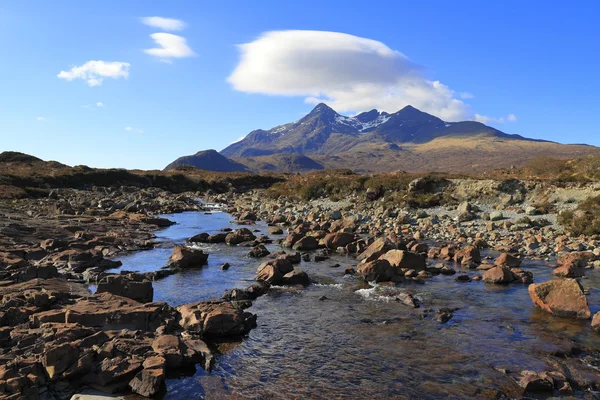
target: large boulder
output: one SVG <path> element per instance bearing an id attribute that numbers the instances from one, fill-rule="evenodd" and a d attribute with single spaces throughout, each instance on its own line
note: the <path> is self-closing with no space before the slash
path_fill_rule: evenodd
<path id="1" fill-rule="evenodd" d="M 397 248 L 396 245 L 387 238 L 378 238 L 361 253 L 357 258 L 359 261 L 367 260 L 365 261 L 372 261 L 378 259 L 382 255 L 389 251 Z"/>
<path id="2" fill-rule="evenodd" d="M 294 270 L 282 276 L 281 283 L 284 285 L 299 285 L 308 286 L 310 283 L 310 279 L 307 273 L 301 270 Z"/>
<path id="3" fill-rule="evenodd" d="M 512 271 L 507 267 L 502 265 L 498 265 L 486 271 L 483 276 L 483 281 L 487 283 L 498 284 L 504 284 L 509 283 L 515 280 L 516 278 Z"/>
<path id="4" fill-rule="evenodd" d="M 336 249 L 339 247 L 344 247 L 349 244 L 355 241 L 355 236 L 353 233 L 341 232 L 337 232 L 328 234 L 321 240 L 321 244 L 331 249 Z"/>
<path id="5" fill-rule="evenodd" d="M 380 259 L 368 262 L 359 264 L 356 273 L 361 276 L 362 276 L 364 280 L 371 282 L 381 282 L 390 281 L 394 275 L 393 268 L 387 260 L 383 259 Z"/>
<path id="6" fill-rule="evenodd" d="M 314 250 L 318 248 L 319 244 L 318 240 L 315 237 L 311 236 L 304 236 L 304 237 L 297 241 L 296 241 L 292 247 L 295 250 L 301 251 L 305 251 Z"/>
<path id="7" fill-rule="evenodd" d="M 200 267 L 207 264 L 208 257 L 209 255 L 198 249 L 193 249 L 185 246 L 177 245 L 174 249 L 169 259 L 168 264 L 169 267 L 180 268 L 187 268 Z"/>
<path id="8" fill-rule="evenodd" d="M 464 265 L 477 264 L 481 263 L 481 258 L 479 250 L 477 247 L 468 245 L 462 248 L 455 253 L 454 258 L 455 262 Z"/>
<path id="9" fill-rule="evenodd" d="M 271 254 L 266 247 L 262 244 L 259 245 L 254 247 L 248 254 L 249 257 L 256 258 L 260 258 L 265 257 Z"/>
<path id="10" fill-rule="evenodd" d="M 143 364 L 143 370 L 138 373 L 129 383 L 131 390 L 135 393 L 145 397 L 151 397 L 157 394 L 163 387 L 165 379 L 165 369 L 166 361 L 164 357 L 160 356 L 153 356 L 146 359 Z"/>
<path id="11" fill-rule="evenodd" d="M 559 257 L 557 261 L 558 266 L 573 266 L 578 268 L 582 268 L 587 266 L 590 261 L 596 258 L 593 252 L 573 252 L 564 254 Z"/>
<path id="12" fill-rule="evenodd" d="M 424 270 L 426 267 L 426 262 L 425 257 L 421 254 L 411 252 L 403 250 L 391 250 L 386 253 L 380 257 L 380 260 L 387 260 L 393 268 L 405 268 L 417 270 Z"/>
<path id="13" fill-rule="evenodd" d="M 531 298 L 535 306 L 554 315 L 562 317 L 570 317 L 582 319 L 589 319 L 591 314 L 586 297 L 580 284 L 574 279 L 566 279 L 562 280 L 553 280 L 537 284 L 531 284 L 528 289 Z"/>
<path id="14" fill-rule="evenodd" d="M 553 275 L 560 277 L 569 278 L 577 278 L 585 276 L 585 272 L 584 268 L 578 267 L 576 263 L 568 263 L 557 267 L 552 271 Z"/>
<path id="15" fill-rule="evenodd" d="M 78 323 L 87 327 L 100 327 L 106 330 L 118 330 L 125 329 L 134 330 L 153 331 L 162 325 L 169 325 L 176 317 L 173 309 L 165 303 L 156 302 L 143 304 L 131 299 L 108 293 L 102 293 L 87 297 L 68 307 L 63 314 L 62 310 L 55 318 L 55 322 Z"/>
<path id="16" fill-rule="evenodd" d="M 258 267 L 256 278 L 257 281 L 261 281 L 269 283 L 271 285 L 276 285 L 281 283 L 283 276 L 293 271 L 293 266 L 291 262 L 285 259 L 273 259 L 275 260 L 270 260 L 262 264 Z"/>
<path id="17" fill-rule="evenodd" d="M 256 237 L 248 228 L 242 228 L 229 233 L 225 236 L 225 243 L 232 246 L 240 244 L 240 243 L 252 241 L 256 239 Z"/>
<path id="18" fill-rule="evenodd" d="M 515 268 L 520 267 L 521 263 L 521 259 L 507 253 L 502 253 L 501 255 L 496 258 L 494 264 L 498 266 L 505 266 L 511 268 Z"/>
<path id="19" fill-rule="evenodd" d="M 142 303 L 152 302 L 153 298 L 153 289 L 152 282 L 143 275 L 132 273 L 125 275 L 110 275 L 102 278 L 98 285 L 96 293 L 102 293 L 106 292 L 125 297 L 138 301 Z"/>
<path id="20" fill-rule="evenodd" d="M 205 302 L 186 304 L 177 308 L 180 314 L 180 319 L 179 323 L 182 328 L 193 333 L 208 337 L 235 336 L 243 335 L 247 333 L 256 326 L 256 315 L 244 311 L 228 301 L 224 300 L 212 300 Z"/>

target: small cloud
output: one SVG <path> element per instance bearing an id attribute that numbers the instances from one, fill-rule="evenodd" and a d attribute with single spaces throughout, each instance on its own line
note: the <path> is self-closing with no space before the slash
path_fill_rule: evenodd
<path id="1" fill-rule="evenodd" d="M 478 122 L 480 122 L 484 124 L 503 124 L 506 122 L 515 122 L 517 121 L 517 117 L 513 114 L 509 114 L 505 117 L 496 118 L 485 116 L 486 115 L 475 114 L 474 118 L 473 119 Z"/>
<path id="2" fill-rule="evenodd" d="M 56 76 L 60 79 L 63 79 L 68 81 L 72 81 L 76 79 L 81 79 L 85 81 L 89 87 L 93 87 L 100 86 L 103 82 L 103 78 L 111 78 L 115 79 L 122 78 L 128 79 L 130 64 L 125 62 L 107 62 L 100 60 L 91 60 L 80 66 L 75 66 L 67 71 L 62 71 Z"/>
<path id="3" fill-rule="evenodd" d="M 141 129 L 137 129 L 129 126 L 125 128 L 125 131 L 135 133 L 142 134 L 144 131 Z"/>
<path id="4" fill-rule="evenodd" d="M 97 102 L 96 105 L 96 107 L 100 108 L 104 108 L 106 106 L 101 102 Z"/>
<path id="5" fill-rule="evenodd" d="M 180 58 L 191 57 L 196 55 L 192 49 L 188 46 L 184 37 L 168 33 L 154 33 L 149 36 L 154 40 L 158 47 L 144 50 L 145 53 L 159 58 L 164 62 L 171 58 Z"/>
<path id="6" fill-rule="evenodd" d="M 468 92 L 461 92 L 458 94 L 461 99 L 473 99 L 475 96 L 472 94 Z"/>
<path id="7" fill-rule="evenodd" d="M 167 31 L 178 31 L 182 30 L 186 27 L 186 23 L 180 20 L 176 19 L 155 16 L 151 17 L 144 17 L 139 20 L 144 24 L 148 26 L 158 28 Z"/>
<path id="8" fill-rule="evenodd" d="M 510 114 L 507 116 L 507 120 L 511 122 L 516 122 L 518 120 L 516 115 L 512 114 Z"/>
<path id="9" fill-rule="evenodd" d="M 46 121 L 46 118 L 42 117 L 43 116 L 39 116 L 35 119 L 38 121 Z"/>

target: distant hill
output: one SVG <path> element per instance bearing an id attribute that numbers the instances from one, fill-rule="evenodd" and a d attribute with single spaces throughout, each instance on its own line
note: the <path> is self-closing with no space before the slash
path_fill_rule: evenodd
<path id="1" fill-rule="evenodd" d="M 248 170 L 244 165 L 231 160 L 220 154 L 215 150 L 207 150 L 201 151 L 193 155 L 181 157 L 169 164 L 164 170 L 167 171 L 177 167 L 186 165 L 195 167 L 199 169 L 221 172 L 247 172 Z"/>
<path id="2" fill-rule="evenodd" d="M 304 172 L 310 170 L 337 168 L 347 168 L 360 172 L 405 170 L 411 172 L 479 172 L 499 168 L 522 165 L 535 156 L 542 155 L 565 159 L 578 157 L 599 152 L 598 148 L 585 145 L 567 145 L 509 134 L 475 121 L 447 122 L 408 105 L 394 114 L 373 110 L 350 117 L 340 115 L 322 102 L 300 120 L 265 130 L 254 130 L 241 140 L 223 149 L 220 154 L 238 164 L 242 164 L 252 171 Z M 215 165 L 205 163 L 202 168 L 217 170 Z"/>

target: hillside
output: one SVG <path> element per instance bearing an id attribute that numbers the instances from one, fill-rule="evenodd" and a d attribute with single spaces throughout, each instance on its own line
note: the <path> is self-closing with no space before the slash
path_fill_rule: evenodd
<path id="1" fill-rule="evenodd" d="M 192 166 L 199 169 L 220 172 L 247 172 L 247 168 L 242 164 L 235 162 L 220 154 L 215 150 L 207 150 L 201 151 L 193 155 L 180 157 L 163 169 L 166 171 L 171 170 L 183 165 Z"/>

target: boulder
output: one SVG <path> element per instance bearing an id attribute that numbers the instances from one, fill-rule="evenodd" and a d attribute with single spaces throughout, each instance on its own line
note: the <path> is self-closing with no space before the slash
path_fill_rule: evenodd
<path id="1" fill-rule="evenodd" d="M 180 314 L 180 319 L 179 323 L 183 329 L 193 333 L 209 337 L 232 336 L 239 336 L 247 333 L 256 326 L 256 315 L 246 312 L 235 306 L 231 302 L 224 300 L 213 300 L 205 302 L 186 304 L 176 308 Z"/>
<path id="2" fill-rule="evenodd" d="M 259 245 L 254 247 L 248 254 L 249 257 L 256 258 L 260 258 L 265 257 L 271 254 L 266 247 L 262 244 Z"/>
<path id="3" fill-rule="evenodd" d="M 560 277 L 569 278 L 577 278 L 585 276 L 585 272 L 584 268 L 578 267 L 576 263 L 570 263 L 562 265 L 552 270 L 553 275 Z"/>
<path id="4" fill-rule="evenodd" d="M 544 372 L 539 373 L 532 371 L 522 371 L 521 376 L 518 382 L 525 392 L 531 393 L 536 392 L 550 392 L 554 391 L 554 380 L 548 373 Z"/>
<path id="5" fill-rule="evenodd" d="M 285 259 L 273 259 L 275 260 L 270 260 L 262 264 L 258 267 L 257 274 L 255 279 L 258 281 L 262 281 L 266 282 L 271 285 L 276 285 L 281 283 L 283 276 L 293 271 L 293 266 L 291 262 Z"/>
<path id="6" fill-rule="evenodd" d="M 600 333 L 600 312 L 598 312 L 593 316 L 592 320 L 591 327 L 594 332 L 599 333 Z"/>
<path id="7" fill-rule="evenodd" d="M 225 238 L 225 243 L 232 246 L 240 244 L 240 243 L 252 241 L 256 239 L 256 237 L 248 228 L 242 228 L 229 233 Z"/>
<path id="8" fill-rule="evenodd" d="M 238 220 L 243 221 L 257 221 L 258 218 L 257 217 L 255 213 L 251 212 L 244 212 L 239 216 Z"/>
<path id="9" fill-rule="evenodd" d="M 426 267 L 426 262 L 425 257 L 421 254 L 411 252 L 403 250 L 390 250 L 379 258 L 381 260 L 387 260 L 392 267 L 397 268 L 407 268 L 417 270 L 424 270 Z"/>
<path id="10" fill-rule="evenodd" d="M 337 232 L 328 234 L 321 240 L 321 244 L 328 248 L 335 250 L 339 247 L 344 247 L 349 244 L 355 241 L 355 236 L 353 233 L 343 232 Z"/>
<path id="11" fill-rule="evenodd" d="M 494 264 L 498 266 L 505 266 L 511 268 L 515 268 L 520 267 L 521 263 L 521 259 L 507 253 L 502 253 L 501 255 L 496 258 Z"/>
<path id="12" fill-rule="evenodd" d="M 153 356 L 146 359 L 143 363 L 143 370 L 141 371 L 129 382 L 132 392 L 147 397 L 151 397 L 157 394 L 163 387 L 165 379 L 165 369 L 166 361 L 164 357 L 160 356 Z"/>
<path id="13" fill-rule="evenodd" d="M 72 365 L 77 362 L 79 355 L 79 351 L 76 346 L 70 343 L 65 343 L 48 347 L 44 351 L 42 358 L 42 363 L 50 380 L 55 380 Z"/>
<path id="14" fill-rule="evenodd" d="M 165 303 L 149 303 L 143 304 L 131 299 L 108 293 L 103 293 L 90 296 L 66 308 L 65 320 L 60 322 L 77 323 L 87 327 L 100 327 L 106 330 L 119 330 L 123 329 L 153 331 L 162 325 L 168 325 L 175 317 L 174 310 Z"/>
<path id="15" fill-rule="evenodd" d="M 489 215 L 491 221 L 498 221 L 503 219 L 504 217 L 502 212 L 500 211 L 492 211 Z"/>
<path id="16" fill-rule="evenodd" d="M 315 237 L 311 236 L 304 236 L 304 237 L 295 242 L 292 247 L 294 250 L 303 251 L 308 251 L 317 249 L 319 245 L 318 241 Z"/>
<path id="17" fill-rule="evenodd" d="M 208 240 L 210 236 L 208 233 L 200 233 L 188 239 L 187 241 L 191 243 L 206 243 Z"/>
<path id="18" fill-rule="evenodd" d="M 393 268 L 387 260 L 383 259 L 380 259 L 368 262 L 359 264 L 356 273 L 361 276 L 362 276 L 365 281 L 374 282 L 381 282 L 390 281 L 394 275 Z"/>
<path id="19" fill-rule="evenodd" d="M 153 289 L 152 282 L 145 277 L 144 275 L 132 273 L 133 274 L 121 275 L 109 275 L 101 279 L 98 285 L 96 293 L 103 293 L 105 292 L 132 299 L 143 303 L 152 302 L 153 298 Z"/>
<path id="20" fill-rule="evenodd" d="M 481 258 L 480 253 L 478 248 L 474 246 L 465 246 L 456 252 L 454 256 L 454 260 L 458 263 L 464 265 L 477 264 L 481 263 Z"/>
<path id="21" fill-rule="evenodd" d="M 168 264 L 169 267 L 180 268 L 187 268 L 200 267 L 207 264 L 207 260 L 209 255 L 204 253 L 202 250 L 194 249 L 179 245 L 176 245 L 169 259 Z"/>
<path id="22" fill-rule="evenodd" d="M 531 298 L 535 306 L 554 315 L 562 317 L 571 317 L 581 319 L 589 319 L 591 314 L 586 297 L 580 284 L 574 279 L 566 279 L 562 280 L 553 280 L 537 284 L 531 284 L 528 289 Z"/>
<path id="23" fill-rule="evenodd" d="M 382 255 L 389 251 L 397 248 L 397 246 L 387 238 L 378 238 L 361 253 L 357 258 L 360 261 L 366 260 L 367 261 L 372 261 L 378 259 Z"/>
<path id="24" fill-rule="evenodd" d="M 310 279 L 307 273 L 303 271 L 299 270 L 293 270 L 283 276 L 281 280 L 281 284 L 286 285 L 299 285 L 308 286 L 310 283 Z"/>
<path id="25" fill-rule="evenodd" d="M 557 261 L 557 264 L 560 266 L 571 265 L 580 268 L 586 267 L 590 261 L 596 258 L 593 252 L 572 252 L 565 254 L 561 255 Z"/>
<path id="26" fill-rule="evenodd" d="M 502 265 L 497 266 L 492 268 L 486 271 L 483 276 L 483 281 L 487 283 L 498 284 L 504 284 L 512 282 L 516 279 L 510 268 Z"/>
<path id="27" fill-rule="evenodd" d="M 210 235 L 207 239 L 207 243 L 225 243 L 226 238 L 229 233 L 227 232 L 221 232 L 214 234 Z"/>

